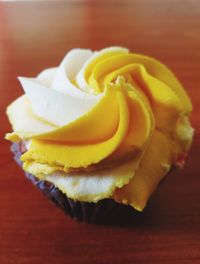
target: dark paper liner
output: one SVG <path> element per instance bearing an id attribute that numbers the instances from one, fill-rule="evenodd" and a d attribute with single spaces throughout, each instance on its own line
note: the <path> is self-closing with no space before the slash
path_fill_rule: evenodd
<path id="1" fill-rule="evenodd" d="M 126 223 L 137 220 L 141 213 L 135 210 L 131 207 L 127 205 L 123 205 L 118 203 L 111 199 L 104 199 L 96 203 L 82 202 L 73 200 L 69 198 L 64 194 L 53 184 L 47 181 L 38 179 L 33 175 L 29 173 L 25 172 L 26 176 L 41 192 L 58 206 L 63 209 L 66 214 L 77 220 L 85 222 L 101 224 L 102 223 Z M 17 143 L 13 143 L 10 150 L 14 153 L 14 157 L 17 163 L 22 167 L 22 162 L 20 161 L 20 157 L 24 151 L 23 150 L 21 145 Z"/>

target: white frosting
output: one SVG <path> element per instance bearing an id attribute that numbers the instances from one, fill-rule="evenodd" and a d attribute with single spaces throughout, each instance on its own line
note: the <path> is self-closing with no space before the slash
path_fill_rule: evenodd
<path id="1" fill-rule="evenodd" d="M 77 49 L 73 49 L 66 55 L 58 68 L 58 69 L 52 83 L 51 88 L 61 92 L 80 97 L 82 97 L 82 91 L 84 91 L 85 90 L 81 87 L 78 88 L 76 85 L 73 85 L 72 81 L 75 81 L 78 74 L 81 71 L 83 64 L 89 60 L 89 58 L 93 57 L 93 52 L 90 50 Z M 81 88 L 82 90 L 78 89 Z"/>
<path id="2" fill-rule="evenodd" d="M 62 126 L 66 125 L 82 116 L 92 108 L 99 100 L 102 96 L 94 96 L 92 97 L 82 92 L 80 93 L 80 97 L 78 97 L 55 90 L 47 87 L 40 83 L 37 79 L 31 78 L 24 78 L 20 77 L 19 79 L 22 85 L 26 95 L 30 101 L 33 112 L 39 117 L 43 118 L 49 122 L 58 126 Z"/>
<path id="3" fill-rule="evenodd" d="M 136 168 L 138 167 L 140 159 L 138 159 L 129 161 L 119 166 L 91 172 L 91 173 L 84 172 L 80 173 L 66 173 L 60 172 L 48 175 L 44 179 L 52 183 L 57 187 L 64 193 L 69 197 L 85 201 L 91 201 L 96 202 L 101 199 L 109 197 L 113 191 L 117 187 L 121 187 L 125 184 L 129 182 L 130 178 L 134 176 Z"/>
<path id="4" fill-rule="evenodd" d="M 58 67 L 52 69 L 48 69 L 42 72 L 35 78 L 29 78 L 19 77 L 19 79 L 26 95 L 29 98 L 33 112 L 38 116 L 58 126 L 66 125 L 71 122 L 83 115 L 91 109 L 100 99 L 103 95 L 94 95 L 88 94 L 84 91 L 80 89 L 76 86 L 71 83 L 76 79 L 76 75 L 80 70 L 81 67 L 86 60 L 91 57 L 92 53 L 91 51 L 87 50 L 74 49 L 68 53 L 64 59 Z"/>
<path id="5" fill-rule="evenodd" d="M 55 78 L 56 73 L 58 69 L 58 67 L 53 67 L 55 68 L 49 68 L 44 70 L 38 74 L 37 78 L 40 82 L 42 84 L 47 87 L 51 87 L 52 83 Z"/>
<path id="6" fill-rule="evenodd" d="M 13 117 L 13 129 L 19 134 L 23 136 L 28 135 L 34 135 L 51 131 L 58 127 L 67 125 L 84 115 L 88 112 L 100 101 L 104 94 L 105 93 L 95 94 L 92 88 L 86 85 L 86 81 L 84 78 L 84 73 L 86 66 L 102 56 L 106 54 L 127 53 L 128 49 L 117 47 L 112 47 L 96 52 L 92 52 L 91 50 L 79 49 L 73 49 L 68 53 L 58 67 L 47 69 L 43 71 L 35 78 L 31 78 L 19 77 L 19 80 L 28 99 L 30 104 L 30 109 L 33 111 L 32 116 L 28 110 L 26 114 L 22 112 L 27 110 L 27 99 L 21 99 L 22 105 L 14 103 L 8 108 L 8 114 Z M 77 81 L 77 85 L 73 84 Z M 26 120 L 26 122 L 22 122 L 22 120 Z"/>

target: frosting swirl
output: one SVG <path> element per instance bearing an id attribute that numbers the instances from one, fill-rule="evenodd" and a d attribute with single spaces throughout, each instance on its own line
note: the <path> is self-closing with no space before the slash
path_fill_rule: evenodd
<path id="1" fill-rule="evenodd" d="M 130 53 L 127 49 L 119 47 L 113 47 L 94 52 L 87 50 L 75 49 L 69 52 L 58 67 L 45 70 L 35 78 L 19 78 L 25 93 L 8 107 L 8 113 L 14 132 L 5 136 L 12 141 L 22 140 L 30 142 L 28 150 L 21 158 L 24 163 L 24 169 L 40 177 L 44 177 L 55 184 L 71 198 L 87 201 L 96 201 L 111 196 L 117 201 L 130 204 L 139 210 L 143 209 L 149 196 L 180 154 L 188 150 L 192 137 L 192 130 L 188 121 L 188 116 L 192 109 L 191 103 L 183 87 L 169 69 L 155 59 L 142 55 Z M 101 179 L 102 186 L 98 187 Z M 99 183 L 94 187 L 96 180 Z"/>

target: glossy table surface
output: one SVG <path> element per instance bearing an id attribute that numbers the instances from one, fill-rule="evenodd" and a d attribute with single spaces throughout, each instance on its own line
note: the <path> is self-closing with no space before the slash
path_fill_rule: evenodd
<path id="1" fill-rule="evenodd" d="M 199 105 L 200 101 L 200 0 L 181 0 L 93 1 L 81 1 L 29 2 L 0 2 L 0 158 L 1 171 L 0 186 L 0 264 L 65 263 L 93 263 L 97 264 L 104 263 L 200 263 L 200 177 L 199 173 L 200 137 L 199 131 L 200 125 Z M 103 226 L 84 224 L 73 221 L 52 204 L 26 180 L 21 170 L 15 163 L 9 150 L 9 143 L 3 139 L 4 134 L 11 130 L 5 114 L 5 108 L 11 101 L 23 93 L 16 76 L 34 76 L 44 68 L 57 65 L 68 50 L 74 47 L 97 49 L 112 45 L 118 45 L 125 46 L 138 53 L 148 54 L 164 62 L 173 70 L 184 85 L 192 99 L 194 110 L 191 120 L 196 130 L 195 139 L 186 166 L 180 173 L 174 172 L 166 179 L 154 195 L 139 222 L 127 225 Z"/>

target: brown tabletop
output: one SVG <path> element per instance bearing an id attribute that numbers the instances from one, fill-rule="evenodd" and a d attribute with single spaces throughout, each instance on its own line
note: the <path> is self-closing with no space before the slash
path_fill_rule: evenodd
<path id="1" fill-rule="evenodd" d="M 0 264 L 57 263 L 86 263 L 102 264 L 112 263 L 116 264 L 127 263 L 200 263 L 200 177 L 199 173 L 200 137 L 199 131 L 200 125 L 199 105 L 200 101 L 199 83 L 200 79 L 200 0 L 179 0 L 95 1 L 78 1 L 32 2 L 0 2 L 0 126 L 1 130 L 0 155 L 1 174 L 0 187 Z M 158 191 L 154 194 L 140 221 L 129 225 L 101 226 L 78 223 L 67 216 L 50 202 L 26 180 L 21 169 L 16 165 L 9 150 L 9 143 L 2 139 L 4 134 L 11 130 L 5 114 L 5 108 L 13 99 L 22 94 L 22 90 L 16 77 L 20 75 L 25 76 L 33 76 L 46 67 L 56 66 L 68 50 L 75 47 L 98 49 L 112 45 L 119 45 L 128 47 L 134 52 L 146 54 L 155 57 L 168 65 L 183 83 L 192 99 L 194 107 L 192 121 L 196 131 L 195 140 L 186 165 L 181 173 L 173 172 L 160 187 Z"/>

